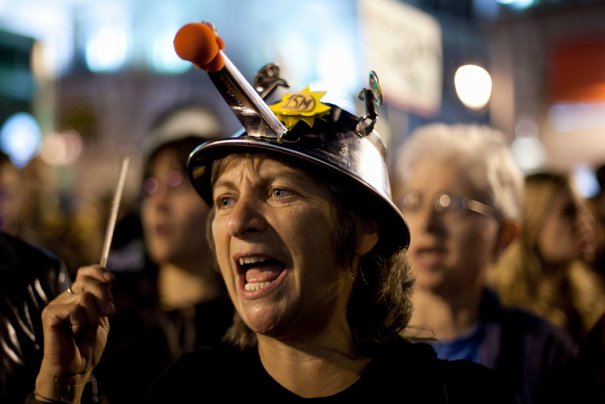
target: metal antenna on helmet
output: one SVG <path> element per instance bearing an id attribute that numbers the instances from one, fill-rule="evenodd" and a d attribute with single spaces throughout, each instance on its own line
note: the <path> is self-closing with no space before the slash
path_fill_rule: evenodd
<path id="1" fill-rule="evenodd" d="M 270 138 L 281 139 L 288 131 L 257 92 L 247 81 L 242 74 L 222 50 L 224 46 L 224 42 L 217 34 L 215 25 L 208 23 L 189 23 L 179 29 L 174 40 L 175 50 L 180 57 L 193 63 L 197 66 L 206 70 L 213 83 L 244 127 L 248 129 L 249 133 Z M 216 64 L 211 63 L 213 60 Z"/>
<path id="2" fill-rule="evenodd" d="M 369 135 L 373 130 L 378 116 L 377 112 L 378 108 L 382 103 L 382 91 L 377 74 L 373 70 L 369 74 L 369 79 L 370 89 L 364 88 L 359 94 L 359 99 L 365 100 L 365 103 L 367 115 L 361 117 L 357 125 L 356 130 L 359 133 L 365 136 Z"/>
<path id="3" fill-rule="evenodd" d="M 254 87 L 261 97 L 261 98 L 265 99 L 279 86 L 286 87 L 290 87 L 287 81 L 280 77 L 280 69 L 278 65 L 270 63 L 261 68 L 257 73 L 254 80 Z"/>

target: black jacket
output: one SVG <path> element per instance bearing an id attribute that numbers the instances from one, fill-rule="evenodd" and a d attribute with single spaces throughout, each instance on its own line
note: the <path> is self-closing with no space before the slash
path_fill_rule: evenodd
<path id="1" fill-rule="evenodd" d="M 61 259 L 52 253 L 5 233 L 0 233 L 0 403 L 22 403 L 29 392 L 33 391 L 36 377 L 41 362 L 43 338 L 41 313 L 46 304 L 56 296 L 67 289 L 71 281 L 69 272 Z"/>

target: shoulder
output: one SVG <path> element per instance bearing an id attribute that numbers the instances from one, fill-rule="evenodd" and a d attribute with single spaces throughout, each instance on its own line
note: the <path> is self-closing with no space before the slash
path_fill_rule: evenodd
<path id="1" fill-rule="evenodd" d="M 494 379 L 494 372 L 490 369 L 484 366 L 474 362 L 465 360 L 446 360 L 437 358 L 436 353 L 432 346 L 427 343 L 419 342 L 411 342 L 401 339 L 402 341 L 392 342 L 389 347 L 382 355 L 384 357 L 388 355 L 391 361 L 401 364 L 405 363 L 407 367 L 412 367 L 416 369 L 423 369 L 431 373 L 436 371 L 443 375 L 445 379 L 453 379 L 458 378 L 463 379 L 469 376 L 483 377 L 487 380 Z"/>
<path id="2" fill-rule="evenodd" d="M 408 396 L 422 398 L 427 396 L 427 391 L 431 392 L 432 399 L 426 402 L 466 403 L 470 402 L 515 403 L 513 396 L 502 384 L 499 378 L 494 371 L 482 365 L 469 361 L 462 360 L 452 361 L 438 359 L 434 350 L 429 344 L 421 342 L 412 342 L 402 339 L 396 339 L 388 344 L 372 363 L 371 374 L 376 381 L 375 385 L 380 385 L 383 390 L 392 389 L 396 390 L 401 389 L 402 382 L 409 386 Z"/>
<path id="3" fill-rule="evenodd" d="M 43 267 L 47 267 L 61 268 L 62 262 L 58 255 L 50 251 L 14 236 L 4 233 L 0 233 L 0 250 L 4 252 L 0 256 L 0 271 L 6 271 L 11 270 L 35 263 L 36 267 L 31 269 Z"/>
<path id="4" fill-rule="evenodd" d="M 507 403 L 516 403 L 515 393 L 504 384 L 503 380 L 499 377 L 495 371 L 477 363 L 466 360 L 457 360 L 453 361 L 445 360 L 438 360 L 438 364 L 443 380 L 444 388 L 452 402 L 474 402 Z"/>
<path id="5" fill-rule="evenodd" d="M 503 339 L 508 339 L 512 338 L 525 340 L 529 347 L 534 346 L 542 350 L 553 350 L 567 352 L 572 356 L 576 355 L 577 347 L 569 335 L 564 331 L 547 320 L 522 308 L 507 308 L 503 310 L 502 331 Z"/>
<path id="6" fill-rule="evenodd" d="M 0 233 L 0 269 L 0 276 L 3 293 L 19 293 L 34 282 L 40 282 L 43 289 L 53 297 L 67 287 L 70 281 L 69 272 L 63 260 L 56 254 L 41 247 L 5 233 Z"/>
<path id="7" fill-rule="evenodd" d="M 186 400 L 200 395 L 200 390 L 203 384 L 204 395 L 210 397 L 218 397 L 233 389 L 233 381 L 238 380 L 252 388 L 253 379 L 264 372 L 256 349 L 242 350 L 224 343 L 214 347 L 204 347 L 182 354 L 164 373 L 155 383 L 147 396 L 147 402 L 153 403 L 170 402 L 179 402 L 179 399 Z"/>
<path id="8" fill-rule="evenodd" d="M 534 347 L 544 352 L 557 351 L 573 357 L 576 353 L 577 347 L 569 335 L 563 330 L 544 318 L 524 308 L 502 305 L 497 296 L 493 291 L 486 288 L 482 302 L 482 318 L 488 330 L 498 331 L 498 344 L 520 344 L 528 349 Z"/>

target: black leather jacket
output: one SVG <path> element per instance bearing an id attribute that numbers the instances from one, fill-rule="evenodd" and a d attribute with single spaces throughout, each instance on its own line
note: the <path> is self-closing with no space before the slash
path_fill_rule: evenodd
<path id="1" fill-rule="evenodd" d="M 0 233 L 0 403 L 23 403 L 28 393 L 33 391 L 36 377 L 42 357 L 43 336 L 41 318 L 41 313 L 46 304 L 56 296 L 67 289 L 71 281 L 69 272 L 62 260 L 52 253 L 4 233 Z"/>

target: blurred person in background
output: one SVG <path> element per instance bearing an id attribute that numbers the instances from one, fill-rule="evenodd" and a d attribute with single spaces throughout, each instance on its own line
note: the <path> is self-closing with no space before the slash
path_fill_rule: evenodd
<path id="1" fill-rule="evenodd" d="M 396 159 L 393 181 L 395 200 L 407 220 L 412 235 L 408 255 L 415 282 L 412 297 L 414 308 L 406 336 L 429 340 L 440 358 L 472 360 L 494 369 L 516 394 L 520 403 L 546 403 L 556 396 L 554 387 L 575 354 L 575 347 L 569 337 L 549 322 L 527 311 L 502 305 L 494 292 L 487 288 L 485 279 L 490 265 L 518 234 L 523 191 L 523 176 L 512 157 L 501 133 L 487 126 L 435 123 L 416 129 L 400 147 Z"/>
<path id="2" fill-rule="evenodd" d="M 577 191 L 572 177 L 567 173 L 551 171 L 529 173 L 525 179 L 525 191 L 520 235 L 499 257 L 489 274 L 489 282 L 497 291 L 504 303 L 524 307 L 546 318 L 566 331 L 576 342 L 580 342 L 605 310 L 605 291 L 603 283 L 592 267 L 596 246 L 594 218 L 588 208 L 586 202 Z"/>
<path id="3" fill-rule="evenodd" d="M 0 359 L 0 403 L 22 403 L 34 386 L 35 376 L 42 360 L 43 339 L 41 313 L 46 304 L 67 288 L 70 282 L 69 272 L 63 261 L 55 254 L 16 237 L 20 230 L 22 208 L 22 187 L 19 170 L 5 153 L 0 152 Z"/>
<path id="4" fill-rule="evenodd" d="M 116 276 L 112 289 L 117 314 L 112 320 L 108 343 L 101 362 L 96 371 L 100 389 L 105 400 L 112 403 L 129 403 L 141 397 L 166 367 L 182 353 L 200 346 L 210 346 L 218 343 L 232 322 L 233 308 L 206 239 L 206 218 L 209 208 L 201 199 L 191 184 L 186 171 L 187 158 L 194 148 L 205 141 L 218 138 L 221 134 L 216 118 L 209 110 L 193 105 L 179 105 L 162 114 L 152 127 L 146 153 L 141 182 L 140 210 L 125 216 L 117 227 L 115 238 L 119 241 L 111 251 L 108 266 Z"/>

